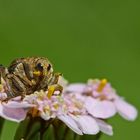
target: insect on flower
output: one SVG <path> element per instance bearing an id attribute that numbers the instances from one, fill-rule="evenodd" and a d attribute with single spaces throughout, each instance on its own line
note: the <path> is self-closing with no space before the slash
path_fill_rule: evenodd
<path id="1" fill-rule="evenodd" d="M 4 67 L 5 66 L 0 65 L 0 71 L 1 85 L 3 80 L 4 82 L 5 80 L 5 91 L 7 95 L 7 99 L 5 100 L 8 100 L 15 97 L 20 96 L 24 97 L 25 95 L 29 95 L 35 92 L 35 91 L 44 90 L 48 90 L 48 97 L 52 97 L 50 96 L 57 90 L 61 92 L 63 88 L 58 83 L 59 76 L 62 74 L 58 73 L 55 73 L 54 74 L 52 65 L 48 59 L 43 57 L 29 57 L 25 58 L 20 58 L 13 61 L 8 68 Z"/>

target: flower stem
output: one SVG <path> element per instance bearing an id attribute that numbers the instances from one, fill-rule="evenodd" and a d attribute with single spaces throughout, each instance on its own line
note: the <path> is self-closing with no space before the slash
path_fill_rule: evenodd
<path id="1" fill-rule="evenodd" d="M 80 140 L 99 140 L 101 137 L 102 133 L 101 132 L 95 135 L 86 135 L 80 136 Z"/>
<path id="2" fill-rule="evenodd" d="M 44 134 L 50 125 L 50 124 L 52 121 L 53 120 L 49 120 L 46 124 L 46 121 L 42 119 L 40 123 L 41 123 L 40 134 L 40 140 L 43 140 L 44 136 Z"/>
<path id="3" fill-rule="evenodd" d="M 64 134 L 62 138 L 62 140 L 66 140 L 66 139 L 69 129 L 70 128 L 66 127 L 64 133 Z"/>
<path id="4" fill-rule="evenodd" d="M 0 138 L 1 136 L 2 130 L 4 123 L 5 120 L 4 119 L 0 117 Z"/>

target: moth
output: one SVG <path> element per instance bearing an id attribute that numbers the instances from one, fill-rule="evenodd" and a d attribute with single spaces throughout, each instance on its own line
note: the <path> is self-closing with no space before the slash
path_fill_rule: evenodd
<path id="1" fill-rule="evenodd" d="M 44 91 L 48 90 L 48 95 L 51 96 L 54 92 L 58 90 L 58 91 L 62 92 L 63 89 L 61 85 L 58 84 L 58 80 L 60 75 L 62 74 L 58 73 L 55 73 L 54 74 L 52 65 L 48 59 L 43 57 L 29 57 L 25 58 L 20 58 L 16 59 L 11 63 L 9 67 L 5 67 L 1 65 L 0 66 L 0 74 L 1 78 L 0 79 L 2 79 L 6 82 L 5 91 L 7 95 L 7 99 L 10 99 L 19 96 L 24 97 L 25 95 L 29 95 L 35 92 L 35 91 L 44 90 Z"/>

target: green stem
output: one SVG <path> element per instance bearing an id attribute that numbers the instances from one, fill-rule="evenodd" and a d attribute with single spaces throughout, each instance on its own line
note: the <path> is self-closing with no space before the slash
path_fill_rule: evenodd
<path id="1" fill-rule="evenodd" d="M 64 138 L 66 134 L 65 133 L 65 124 L 64 126 L 62 122 L 58 120 L 54 120 L 52 123 L 53 127 L 54 137 L 55 140 L 63 140 L 63 136 Z M 64 140 L 66 140 L 65 138 Z"/>
<path id="2" fill-rule="evenodd" d="M 96 139 L 97 140 L 99 140 L 102 134 L 101 132 L 97 134 Z"/>
<path id="3" fill-rule="evenodd" d="M 44 137 L 44 135 L 50 125 L 50 123 L 53 121 L 51 120 L 46 121 L 42 119 L 39 117 L 35 117 L 33 118 L 32 116 L 28 116 L 24 121 L 20 123 L 15 135 L 14 140 L 22 140 L 20 139 L 28 140 L 39 139 L 37 140 L 42 140 L 46 139 Z"/>
<path id="4" fill-rule="evenodd" d="M 5 120 L 4 119 L 0 117 L 0 138 L 1 136 L 2 130 L 4 123 Z"/>
<path id="5" fill-rule="evenodd" d="M 95 135 L 86 135 L 80 136 L 80 140 L 99 140 L 101 137 L 102 133 L 101 132 Z"/>
<path id="6" fill-rule="evenodd" d="M 36 132 L 37 133 L 39 131 L 40 127 L 40 118 L 36 117 L 37 118 L 34 118 L 30 116 L 28 116 L 25 120 L 20 123 L 18 128 L 17 129 L 14 139 L 15 140 L 21 140 L 22 138 L 26 140 L 30 140 L 30 138 L 32 135 L 32 134 Z"/>
<path id="7" fill-rule="evenodd" d="M 64 133 L 64 134 L 62 138 L 62 140 L 66 140 L 66 139 L 69 129 L 70 128 L 66 127 Z"/>
<path id="8" fill-rule="evenodd" d="M 41 120 L 40 124 L 41 122 L 40 135 L 40 140 L 43 140 L 44 136 L 44 135 L 46 131 L 50 125 L 52 121 L 53 120 L 51 120 L 46 123 L 46 121 L 45 120 Z"/>
<path id="9" fill-rule="evenodd" d="M 77 136 L 76 132 L 74 135 L 74 140 L 76 140 Z"/>

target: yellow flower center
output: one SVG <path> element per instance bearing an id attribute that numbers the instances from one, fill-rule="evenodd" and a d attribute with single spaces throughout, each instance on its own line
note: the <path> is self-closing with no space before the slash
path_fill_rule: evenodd
<path id="1" fill-rule="evenodd" d="M 44 108 L 45 113 L 46 112 L 50 112 L 50 108 L 47 104 Z"/>
<path id="2" fill-rule="evenodd" d="M 56 109 L 58 109 L 59 105 L 58 103 L 57 103 L 52 106 Z"/>

